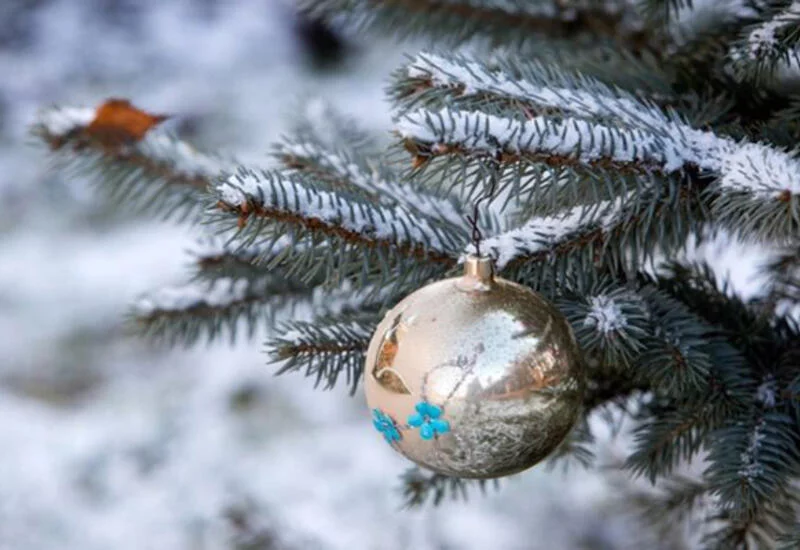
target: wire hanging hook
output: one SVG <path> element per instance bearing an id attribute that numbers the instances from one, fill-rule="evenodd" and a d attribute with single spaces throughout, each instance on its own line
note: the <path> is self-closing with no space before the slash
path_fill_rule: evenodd
<path id="1" fill-rule="evenodd" d="M 473 205 L 473 210 L 471 215 L 467 215 L 467 221 L 469 222 L 472 232 L 472 242 L 475 249 L 476 256 L 481 257 L 481 253 L 480 246 L 483 236 L 479 227 L 480 203 L 486 201 L 491 201 L 494 197 L 496 191 L 498 175 L 497 166 L 493 165 L 490 169 L 490 184 L 488 189 L 479 197 L 475 201 Z"/>

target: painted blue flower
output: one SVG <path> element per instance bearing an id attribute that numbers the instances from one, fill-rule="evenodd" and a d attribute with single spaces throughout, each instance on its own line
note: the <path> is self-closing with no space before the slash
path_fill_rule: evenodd
<path id="1" fill-rule="evenodd" d="M 442 412 L 442 408 L 424 401 L 420 401 L 415 407 L 417 412 L 408 417 L 408 424 L 413 427 L 420 429 L 420 437 L 425 440 L 429 440 L 437 436 L 448 432 L 450 429 L 449 423 L 441 418 Z"/>
<path id="2" fill-rule="evenodd" d="M 376 429 L 381 432 L 388 443 L 392 443 L 401 439 L 401 435 L 393 419 L 389 416 L 378 409 L 373 409 L 372 413 L 373 415 L 373 424 Z"/>

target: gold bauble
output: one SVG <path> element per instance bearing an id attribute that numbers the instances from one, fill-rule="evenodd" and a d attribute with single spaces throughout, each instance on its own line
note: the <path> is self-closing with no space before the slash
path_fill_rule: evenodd
<path id="1" fill-rule="evenodd" d="M 368 348 L 365 369 L 365 390 L 375 426 L 395 449 L 422 467 L 444 474 L 464 478 L 494 478 L 525 470 L 549 455 L 563 440 L 578 418 L 584 386 L 584 374 L 578 348 L 566 319 L 554 306 L 526 287 L 494 276 L 490 258 L 468 257 L 463 276 L 439 281 L 414 292 L 390 310 L 377 328 Z"/>

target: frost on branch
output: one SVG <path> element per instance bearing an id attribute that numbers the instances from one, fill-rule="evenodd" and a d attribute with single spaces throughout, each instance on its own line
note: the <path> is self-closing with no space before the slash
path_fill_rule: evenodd
<path id="1" fill-rule="evenodd" d="M 593 328 L 605 335 L 625 328 L 628 323 L 627 319 L 620 306 L 613 298 L 603 294 L 591 297 L 590 304 L 590 309 L 584 321 L 584 326 Z"/>
<path id="2" fill-rule="evenodd" d="M 54 107 L 42 111 L 32 129 L 33 134 L 50 146 L 62 167 L 87 174 L 124 209 L 143 209 L 167 216 L 177 213 L 197 213 L 203 206 L 203 194 L 220 174 L 233 168 L 235 162 L 201 153 L 185 142 L 158 131 L 149 131 L 139 139 L 109 141 L 87 131 L 95 120 L 96 110 L 86 108 Z"/>
<path id="3" fill-rule="evenodd" d="M 243 242 L 258 240 L 260 231 L 269 229 L 273 234 L 285 232 L 295 240 L 301 240 L 317 247 L 300 252 L 317 253 L 311 259 L 319 265 L 332 266 L 341 265 L 349 258 L 361 264 L 366 272 L 379 269 L 388 275 L 386 260 L 415 259 L 414 264 L 450 266 L 454 263 L 454 251 L 459 251 L 466 238 L 465 232 L 435 224 L 407 209 L 396 206 L 391 208 L 323 189 L 316 189 L 311 183 L 293 175 L 264 172 L 259 174 L 241 168 L 237 173 L 216 187 L 220 209 L 238 218 Z"/>
<path id="4" fill-rule="evenodd" d="M 277 153 L 281 161 L 290 170 L 309 175 L 316 181 L 328 184 L 331 190 L 351 191 L 373 203 L 391 207 L 400 205 L 424 217 L 430 222 L 437 223 L 443 220 L 453 226 L 465 228 L 465 215 L 452 197 L 440 197 L 427 193 L 408 184 L 402 185 L 398 183 L 398 176 L 382 167 L 378 158 L 370 165 L 368 159 L 358 158 L 357 153 L 336 149 L 327 149 L 316 143 L 308 141 L 282 143 L 278 148 Z"/>
<path id="5" fill-rule="evenodd" d="M 395 97 L 411 107 L 420 103 L 435 103 L 445 93 L 468 106 L 476 106 L 486 112 L 488 106 L 494 105 L 511 113 L 523 114 L 528 118 L 533 115 L 545 115 L 558 113 L 599 122 L 613 122 L 620 126 L 656 129 L 669 122 L 669 118 L 655 105 L 622 90 L 578 74 L 571 75 L 557 68 L 533 61 L 513 69 L 502 65 L 496 68 L 464 57 L 421 53 L 405 69 L 404 78 L 396 84 Z"/>
<path id="6" fill-rule="evenodd" d="M 776 9 L 772 16 L 754 25 L 747 30 L 739 41 L 730 48 L 728 55 L 734 69 L 740 76 L 746 77 L 752 75 L 757 77 L 763 74 L 771 76 L 781 63 L 786 67 L 797 66 L 800 61 L 798 54 L 798 45 L 800 45 L 800 1 L 794 0 L 787 6 L 781 9 Z"/>
<path id="7" fill-rule="evenodd" d="M 619 217 L 621 201 L 588 206 L 577 206 L 556 215 L 532 218 L 522 226 L 485 239 L 481 244 L 482 251 L 495 259 L 496 268 L 500 271 L 519 263 L 528 261 L 545 260 L 550 256 L 558 253 L 562 249 L 569 248 L 570 237 L 577 237 L 574 249 L 589 245 L 591 240 L 602 245 L 603 233 Z M 469 255 L 475 253 L 474 245 L 469 245 L 466 251 Z"/>
<path id="8" fill-rule="evenodd" d="M 600 280 L 586 288 L 569 288 L 557 302 L 558 307 L 563 311 L 573 328 L 577 341 L 588 357 L 599 358 L 604 366 L 629 366 L 644 348 L 647 335 L 651 330 L 648 311 L 644 300 L 634 289 L 615 285 L 609 280 Z"/>
<path id="9" fill-rule="evenodd" d="M 253 279 L 220 277 L 206 282 L 199 281 L 180 286 L 162 289 L 142 298 L 135 304 L 132 314 L 136 329 L 146 336 L 165 341 L 171 345 L 179 344 L 190 345 L 203 338 L 214 340 L 227 333 L 232 340 L 236 337 L 240 323 L 244 321 L 248 337 L 252 338 L 257 330 L 270 321 L 276 308 L 287 304 L 293 299 L 308 297 L 311 289 L 301 283 L 283 277 L 274 272 L 267 276 Z"/>
<path id="10" fill-rule="evenodd" d="M 672 170 L 681 168 L 683 159 L 672 150 L 668 150 L 660 136 L 651 132 L 615 128 L 578 119 L 560 119 L 534 116 L 526 122 L 473 112 L 466 112 L 443 109 L 437 112 L 419 111 L 403 115 L 395 125 L 399 135 L 406 140 L 407 148 L 417 150 L 423 157 L 453 153 L 498 155 L 505 152 L 511 161 L 523 157 L 530 162 L 542 162 L 591 165 L 602 164 L 614 165 L 619 168 L 657 169 L 660 165 Z"/>
<path id="11" fill-rule="evenodd" d="M 343 372 L 351 394 L 355 392 L 362 375 L 366 351 L 373 331 L 379 320 L 379 315 L 361 314 L 357 316 L 345 316 L 316 319 L 310 322 L 291 322 L 278 329 L 278 334 L 266 343 L 273 363 L 282 362 L 277 374 L 298 371 L 303 371 L 305 376 L 315 378 L 315 386 L 323 385 L 324 389 L 333 389 Z"/>
<path id="12" fill-rule="evenodd" d="M 790 480 L 796 473 L 800 457 L 798 453 L 798 440 L 793 421 L 788 415 L 780 412 L 759 412 L 743 414 L 729 421 L 727 426 L 716 433 L 708 458 L 708 467 L 705 473 L 712 494 L 719 499 L 721 508 L 726 511 L 729 522 L 720 534 L 731 539 L 761 531 L 760 535 L 766 539 L 761 541 L 760 546 L 779 533 L 784 532 L 796 519 L 798 500 L 791 487 Z"/>
<path id="13" fill-rule="evenodd" d="M 800 217 L 800 160 L 791 154 L 764 144 L 736 140 L 693 128 L 677 119 L 658 128 L 626 128 L 594 123 L 581 119 L 539 116 L 523 121 L 475 112 L 446 109 L 436 111 L 419 110 L 401 115 L 396 126 L 407 150 L 425 161 L 440 156 L 447 160 L 436 169 L 444 171 L 448 166 L 489 160 L 508 170 L 520 170 L 529 165 L 559 166 L 582 170 L 602 182 L 605 174 L 634 174 L 642 183 L 651 173 L 667 177 L 682 175 L 693 177 L 698 173 L 714 178 L 705 195 L 714 219 L 742 236 L 760 239 L 790 239 L 797 233 Z"/>

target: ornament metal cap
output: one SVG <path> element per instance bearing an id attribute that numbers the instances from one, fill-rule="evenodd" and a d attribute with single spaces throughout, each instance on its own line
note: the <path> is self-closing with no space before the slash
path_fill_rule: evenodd
<path id="1" fill-rule="evenodd" d="M 495 282 L 493 261 L 491 257 L 485 256 L 468 255 L 464 261 L 464 272 L 462 277 L 457 281 L 456 286 L 463 291 L 487 291 L 491 289 Z"/>

